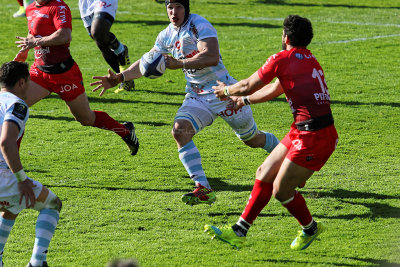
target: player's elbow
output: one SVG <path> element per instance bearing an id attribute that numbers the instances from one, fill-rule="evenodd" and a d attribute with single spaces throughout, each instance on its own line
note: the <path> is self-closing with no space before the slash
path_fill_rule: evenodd
<path id="1" fill-rule="evenodd" d="M 210 66 L 217 66 L 219 62 L 219 57 L 217 56 L 213 56 L 215 57 L 211 57 L 209 62 Z"/>
<path id="2" fill-rule="evenodd" d="M 9 151 L 14 144 L 15 146 L 15 142 L 11 142 L 11 140 L 7 139 L 1 139 L 0 144 L 1 151 L 3 154 L 3 155 L 7 153 L 7 151 Z"/>

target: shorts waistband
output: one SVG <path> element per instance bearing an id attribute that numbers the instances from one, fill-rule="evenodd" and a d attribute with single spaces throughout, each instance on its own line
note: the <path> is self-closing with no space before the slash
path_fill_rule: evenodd
<path id="1" fill-rule="evenodd" d="M 71 56 L 70 58 L 63 62 L 55 64 L 49 65 L 37 65 L 37 69 L 38 68 L 42 71 L 49 74 L 60 74 L 65 72 L 71 69 L 73 66 L 75 62 L 72 58 Z"/>
<path id="2" fill-rule="evenodd" d="M 334 120 L 332 115 L 331 113 L 326 115 L 314 118 L 307 120 L 301 122 L 295 123 L 296 127 L 299 131 L 316 131 L 334 124 Z"/>

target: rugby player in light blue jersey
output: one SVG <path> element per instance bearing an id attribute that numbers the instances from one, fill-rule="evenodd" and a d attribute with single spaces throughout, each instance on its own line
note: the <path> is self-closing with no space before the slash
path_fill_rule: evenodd
<path id="1" fill-rule="evenodd" d="M 19 145 L 25 129 L 25 125 L 29 115 L 29 110 L 28 106 L 25 102 L 29 85 L 29 75 L 28 64 L 14 61 L 3 63 L 0 68 L 0 183 L 0 267 L 3 267 L 3 252 L 8 238 L 18 215 L 22 210 L 30 208 L 39 212 L 36 223 L 35 236 L 35 241 L 31 258 L 27 267 L 47 267 L 47 255 L 50 242 L 54 234 L 59 219 L 59 215 L 62 205 L 61 200 L 50 190 L 45 186 L 38 182 L 28 177 L 25 173 L 20 158 L 19 149 Z"/>
<path id="2" fill-rule="evenodd" d="M 272 134 L 258 130 L 252 114 L 251 108 L 247 105 L 235 111 L 233 101 L 229 98 L 225 101 L 220 101 L 213 93 L 212 86 L 217 85 L 217 80 L 229 85 L 237 82 L 228 72 L 223 64 L 219 49 L 217 33 L 214 27 L 204 18 L 198 15 L 190 13 L 189 0 L 165 0 L 166 8 L 170 23 L 167 28 L 160 32 L 151 51 L 156 51 L 165 55 L 166 67 L 170 69 L 182 69 L 185 74 L 186 82 L 186 95 L 182 105 L 177 112 L 174 121 L 172 134 L 178 146 L 179 157 L 191 178 L 195 182 L 196 188 L 193 192 L 183 195 L 182 201 L 188 205 L 203 204 L 210 204 L 216 201 L 216 196 L 206 177 L 202 166 L 200 153 L 192 139 L 195 135 L 207 126 L 211 125 L 218 116 L 225 120 L 231 127 L 239 138 L 247 145 L 254 148 L 261 147 L 270 153 L 280 141 Z M 126 70 L 117 74 L 110 71 L 107 76 L 96 76 L 92 78 L 100 80 L 90 84 L 98 86 L 92 91 L 102 90 L 99 95 L 103 95 L 106 90 L 125 80 L 137 79 L 142 76 L 139 67 L 139 59 Z"/>

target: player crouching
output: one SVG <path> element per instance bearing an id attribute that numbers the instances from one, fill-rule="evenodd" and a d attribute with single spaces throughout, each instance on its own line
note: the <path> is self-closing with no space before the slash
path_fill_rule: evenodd
<path id="1" fill-rule="evenodd" d="M 29 115 L 29 110 L 28 105 L 23 101 L 26 97 L 26 91 L 28 87 L 29 77 L 28 64 L 12 61 L 2 65 L 0 69 L 0 83 L 1 87 L 0 98 L 0 130 L 1 134 L 0 139 L 0 209 L 1 213 L 0 220 L 0 266 L 3 266 L 2 256 L 5 245 L 12 228 L 18 215 L 23 209 L 30 208 L 39 211 L 36 226 L 36 236 L 32 256 L 27 266 L 47 266 L 46 258 L 50 241 L 52 238 L 59 219 L 59 214 L 62 204 L 61 200 L 51 191 L 40 183 L 27 177 L 21 163 L 19 153 L 19 145 L 24 132 L 26 122 Z"/>

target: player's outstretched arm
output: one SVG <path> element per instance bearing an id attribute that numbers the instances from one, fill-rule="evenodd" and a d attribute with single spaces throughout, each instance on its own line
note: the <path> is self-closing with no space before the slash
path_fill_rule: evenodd
<path id="1" fill-rule="evenodd" d="M 90 85 L 92 86 L 96 86 L 93 90 L 93 92 L 95 92 L 101 89 L 102 89 L 99 95 L 102 96 L 108 89 L 113 87 L 117 85 L 122 82 L 139 78 L 143 75 L 140 73 L 139 64 L 139 60 L 134 63 L 127 69 L 122 72 L 117 74 L 113 72 L 109 69 L 108 71 L 108 75 L 102 76 L 94 76 L 91 78 L 99 81 L 92 82 Z"/>
<path id="2" fill-rule="evenodd" d="M 5 160 L 11 171 L 15 174 L 18 181 L 18 187 L 20 194 L 20 198 L 19 203 L 21 203 L 24 197 L 26 202 L 26 207 L 33 207 L 36 201 L 35 196 L 33 190 L 34 185 L 30 179 L 28 179 L 23 170 L 22 164 L 20 160 L 19 152 L 17 143 L 17 139 L 19 131 L 17 124 L 11 121 L 5 121 L 2 127 L 0 142 L 1 151 Z"/>

